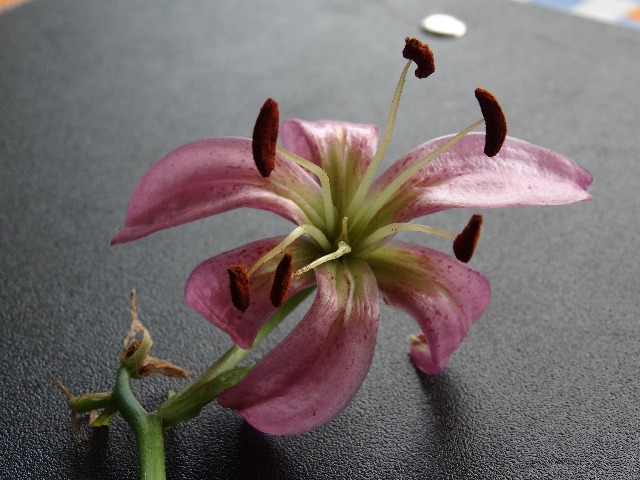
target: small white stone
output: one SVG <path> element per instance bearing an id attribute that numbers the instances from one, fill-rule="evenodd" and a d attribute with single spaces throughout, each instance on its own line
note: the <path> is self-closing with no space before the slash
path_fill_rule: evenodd
<path id="1" fill-rule="evenodd" d="M 450 15 L 446 14 L 433 14 L 424 18 L 421 25 L 424 30 L 437 35 L 457 37 L 462 37 L 466 32 L 466 27 L 465 23 Z"/>

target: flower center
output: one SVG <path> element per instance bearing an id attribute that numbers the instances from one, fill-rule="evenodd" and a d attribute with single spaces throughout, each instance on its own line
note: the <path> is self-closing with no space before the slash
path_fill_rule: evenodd
<path id="1" fill-rule="evenodd" d="M 435 71 L 433 55 L 428 46 L 415 39 L 407 38 L 403 56 L 408 59 L 396 87 L 383 136 L 377 150 L 351 198 L 333 198 L 344 194 L 339 190 L 332 191 L 329 175 L 318 165 L 276 145 L 278 133 L 279 115 L 278 104 L 269 98 L 262 107 L 255 124 L 252 143 L 255 163 L 261 175 L 267 178 L 276 167 L 276 152 L 315 175 L 319 180 L 322 192 L 324 215 L 324 223 L 317 225 L 305 224 L 297 227 L 275 247 L 258 260 L 250 269 L 243 265 L 233 265 L 229 267 L 230 287 L 233 303 L 240 311 L 245 311 L 250 304 L 249 291 L 250 277 L 265 264 L 283 254 L 274 275 L 271 297 L 274 306 L 280 306 L 287 297 L 287 291 L 292 278 L 303 274 L 325 263 L 334 261 L 346 255 L 365 257 L 371 252 L 381 247 L 393 236 L 402 231 L 420 232 L 454 239 L 453 245 L 454 253 L 460 261 L 469 262 L 478 240 L 482 219 L 480 215 L 474 215 L 460 235 L 431 227 L 408 223 L 392 223 L 376 227 L 372 221 L 381 210 L 403 187 L 408 181 L 433 160 L 457 143 L 468 133 L 484 123 L 486 128 L 484 153 L 491 157 L 498 153 L 506 136 L 507 126 L 503 112 L 494 96 L 486 90 L 476 88 L 475 95 L 479 103 L 483 118 L 464 129 L 445 143 L 399 174 L 381 191 L 371 198 L 370 188 L 385 155 L 392 137 L 400 99 L 408 71 L 413 62 L 418 66 L 414 74 L 419 78 L 426 78 Z M 318 248 L 318 258 L 293 272 L 293 257 L 285 251 L 304 234 L 314 241 Z M 341 226 L 335 221 L 342 217 Z"/>

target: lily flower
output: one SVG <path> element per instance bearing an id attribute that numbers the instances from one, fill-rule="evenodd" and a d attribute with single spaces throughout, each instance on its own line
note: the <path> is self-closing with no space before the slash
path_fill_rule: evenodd
<path id="1" fill-rule="evenodd" d="M 210 258 L 195 268 L 185 287 L 185 300 L 196 311 L 226 332 L 241 348 L 250 348 L 260 328 L 287 297 L 311 285 L 318 285 L 315 299 L 302 321 L 237 384 L 219 396 L 219 403 L 236 411 L 258 430 L 274 434 L 294 434 L 312 430 L 337 416 L 353 398 L 370 368 L 376 341 L 380 298 L 413 316 L 422 333 L 411 338 L 410 356 L 416 367 L 427 375 L 439 374 L 476 319 L 482 315 L 491 300 L 488 279 L 468 266 L 479 236 L 482 217 L 475 214 L 459 235 L 409 221 L 449 208 L 491 208 L 524 205 L 559 205 L 592 199 L 587 189 L 593 177 L 573 161 L 549 150 L 506 136 L 506 121 L 496 98 L 484 89 L 475 90 L 484 117 L 458 133 L 431 140 L 410 151 L 375 178 L 391 138 L 403 85 L 412 63 L 417 63 L 416 77 L 423 78 L 434 72 L 433 57 L 427 45 L 408 38 L 403 53 L 407 61 L 396 89 L 386 129 L 379 145 L 377 126 L 331 121 L 286 120 L 280 130 L 278 104 L 269 98 L 259 114 L 252 138 L 214 138 L 189 143 L 166 155 L 144 175 L 134 191 L 123 228 L 112 240 L 112 244 L 134 240 L 164 229 L 240 207 L 249 207 L 273 212 L 297 225 L 288 235 L 260 240 Z M 394 240 L 395 235 L 407 231 L 442 236 L 452 239 L 455 257 L 424 246 Z M 484 123 L 487 132 L 471 132 Z M 280 133 L 284 148 L 276 145 Z"/>

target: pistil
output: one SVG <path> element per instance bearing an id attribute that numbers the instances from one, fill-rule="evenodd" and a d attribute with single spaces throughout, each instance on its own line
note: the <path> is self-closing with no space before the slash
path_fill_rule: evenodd
<path id="1" fill-rule="evenodd" d="M 339 258 L 351 252 L 351 247 L 343 241 L 339 241 L 337 250 L 329 254 L 323 256 L 319 258 L 307 265 L 297 270 L 293 275 L 293 277 L 301 275 L 323 264 L 328 262 Z"/>
<path id="2" fill-rule="evenodd" d="M 380 165 L 385 155 L 392 136 L 400 100 L 407 73 L 412 62 L 408 61 L 403 70 L 395 91 L 382 140 L 379 145 L 374 156 L 371 161 L 349 206 L 346 211 L 347 216 L 353 216 L 360 208 L 367 192 Z"/>
<path id="3" fill-rule="evenodd" d="M 349 242 L 348 231 L 348 219 L 347 217 L 343 217 L 342 221 L 342 225 L 341 238 L 344 242 L 348 243 Z"/>
<path id="4" fill-rule="evenodd" d="M 385 155 L 392 137 L 401 96 L 408 71 L 414 61 L 418 67 L 415 72 L 416 77 L 421 78 L 425 78 L 435 72 L 434 60 L 433 55 L 429 47 L 416 39 L 407 37 L 405 40 L 405 47 L 403 51 L 403 55 L 408 61 L 403 70 L 395 90 L 383 137 L 373 158 L 369 165 L 357 190 L 346 212 L 347 216 L 353 217 L 356 211 L 360 210 L 365 197 L 373 181 L 373 179 Z"/>

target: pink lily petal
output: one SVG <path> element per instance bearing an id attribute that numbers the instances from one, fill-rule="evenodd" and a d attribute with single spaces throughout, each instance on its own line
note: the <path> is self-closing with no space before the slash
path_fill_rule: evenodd
<path id="1" fill-rule="evenodd" d="M 253 160 L 250 139 L 236 138 L 217 138 L 197 141 L 178 148 L 157 162 L 140 180 L 133 193 L 126 216 L 125 226 L 112 240 L 112 244 L 122 243 L 140 238 L 160 230 L 240 207 L 257 208 L 273 212 L 295 223 L 319 222 L 317 212 L 321 210 L 321 193 L 317 184 L 306 171 L 279 155 L 276 160 L 276 170 L 267 178 L 263 178 L 259 173 Z"/>
<path id="2" fill-rule="evenodd" d="M 592 180 L 592 175 L 570 159 L 544 148 L 508 136 L 498 156 L 489 158 L 484 155 L 484 134 L 476 132 L 467 135 L 454 146 L 424 167 L 388 203 L 382 214 L 389 221 L 405 221 L 449 208 L 467 207 L 472 208 L 489 208 L 526 205 L 558 205 L 593 199 L 587 190 Z M 378 193 L 399 174 L 453 137 L 445 136 L 428 142 L 418 147 L 397 161 L 373 184 L 372 193 Z"/>
<path id="3" fill-rule="evenodd" d="M 241 383 L 225 391 L 218 399 L 221 405 L 235 410 L 257 429 L 270 434 L 297 434 L 317 428 L 337 416 L 348 404 L 364 380 L 372 360 L 376 339 L 379 314 L 379 300 L 375 277 L 365 262 L 356 259 L 345 266 L 339 261 L 323 265 L 315 269 L 318 286 L 317 296 L 310 310 L 298 326 L 274 349 L 256 364 Z"/>
<path id="4" fill-rule="evenodd" d="M 281 133 L 282 141 L 286 149 L 321 166 L 329 176 L 332 186 L 340 189 L 340 194 L 333 197 L 351 199 L 370 162 L 376 152 L 378 137 L 378 127 L 375 125 L 330 121 L 309 122 L 300 120 L 289 120 L 283 123 Z"/>
<path id="5" fill-rule="evenodd" d="M 188 305 L 212 323 L 229 334 L 233 342 L 244 348 L 250 348 L 259 330 L 275 310 L 270 301 L 270 292 L 276 267 L 281 257 L 276 257 L 256 271 L 249 279 L 251 302 L 246 312 L 241 312 L 232 304 L 227 269 L 231 264 L 244 264 L 251 268 L 263 255 L 277 246 L 284 237 L 275 237 L 254 242 L 216 256 L 203 262 L 194 269 L 185 285 L 185 299 Z M 286 250 L 293 255 L 295 268 L 298 268 L 310 262 L 314 254 L 314 249 L 310 242 L 300 239 Z M 289 290 L 290 296 L 315 282 L 313 275 L 309 273 L 293 278 Z"/>
<path id="6" fill-rule="evenodd" d="M 415 342 L 411 349 L 411 357 L 417 368 L 429 375 L 439 374 L 444 368 L 450 356 L 464 339 L 474 321 L 482 315 L 490 300 L 490 286 L 486 278 L 452 257 L 438 251 L 416 245 L 392 242 L 370 254 L 368 261 L 374 272 L 386 302 L 411 314 L 421 327 L 425 340 L 422 344 Z"/>

